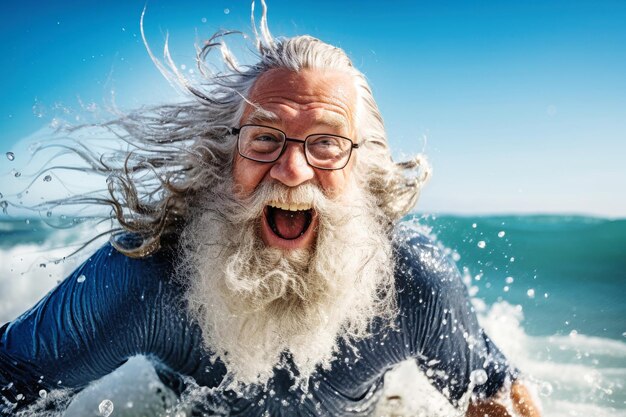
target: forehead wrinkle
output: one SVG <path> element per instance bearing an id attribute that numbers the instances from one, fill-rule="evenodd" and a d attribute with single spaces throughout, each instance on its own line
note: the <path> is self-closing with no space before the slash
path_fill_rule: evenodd
<path id="1" fill-rule="evenodd" d="M 349 126 L 350 119 L 345 118 L 343 114 L 326 109 L 322 109 L 320 113 L 316 114 L 311 124 L 312 127 L 319 126 L 335 130 L 341 129 Z M 259 105 L 255 105 L 255 107 L 245 119 L 242 124 L 263 124 L 282 125 L 285 121 L 275 113 L 269 110 L 264 109 Z"/>
<path id="2" fill-rule="evenodd" d="M 335 113 L 340 115 L 347 120 L 352 120 L 353 117 L 352 112 L 354 111 L 347 98 L 343 99 L 336 97 L 329 97 L 325 95 L 321 96 L 318 94 L 298 94 L 291 97 L 285 95 L 283 91 L 275 93 L 270 91 L 265 91 L 261 94 L 256 94 L 254 98 L 256 102 L 264 102 L 270 104 L 281 105 L 285 105 L 293 109 L 305 111 L 312 110 L 321 105 L 328 105 L 330 108 L 323 109 L 326 113 L 331 114 Z M 261 108 L 258 104 L 255 108 Z"/>
<path id="3" fill-rule="evenodd" d="M 251 88 L 248 97 L 248 108 L 241 123 L 255 123 L 262 124 L 266 123 L 274 127 L 286 128 L 288 126 L 299 130 L 299 134 L 303 134 L 307 125 L 313 130 L 326 128 L 333 131 L 319 133 L 333 133 L 337 130 L 344 131 L 349 129 L 350 135 L 354 133 L 357 114 L 354 80 L 350 79 L 344 73 L 335 71 L 323 72 L 307 70 L 296 72 L 280 69 L 272 69 L 259 77 Z M 267 109 L 272 109 L 270 117 L 263 113 Z M 304 120 L 302 116 L 306 118 L 306 125 L 303 125 Z"/>

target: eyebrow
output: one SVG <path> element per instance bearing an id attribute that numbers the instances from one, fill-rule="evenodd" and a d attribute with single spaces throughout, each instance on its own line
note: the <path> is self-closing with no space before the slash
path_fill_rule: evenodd
<path id="1" fill-rule="evenodd" d="M 277 124 L 281 122 L 281 119 L 274 113 L 270 111 L 266 110 L 259 106 L 258 105 L 246 119 L 246 124 L 251 124 L 274 123 Z"/>
<path id="2" fill-rule="evenodd" d="M 245 124 L 262 124 L 266 123 L 273 124 L 281 124 L 281 118 L 274 113 L 259 106 L 257 106 L 246 119 Z M 313 124 L 335 130 L 343 129 L 347 124 L 347 120 L 341 116 L 332 113 L 325 115 Z"/>
<path id="3" fill-rule="evenodd" d="M 332 113 L 324 116 L 323 118 L 316 122 L 316 124 L 322 126 L 330 128 L 335 130 L 339 130 L 346 127 L 348 121 L 343 117 Z"/>

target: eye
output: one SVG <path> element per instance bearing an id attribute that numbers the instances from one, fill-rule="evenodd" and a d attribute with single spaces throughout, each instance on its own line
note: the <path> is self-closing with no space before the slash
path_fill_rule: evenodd
<path id="1" fill-rule="evenodd" d="M 309 146 L 313 147 L 324 148 L 341 147 L 341 138 L 330 136 L 317 136 L 309 138 Z"/>
<path id="2" fill-rule="evenodd" d="M 307 141 L 307 151 L 312 158 L 317 161 L 337 161 L 341 160 L 350 154 L 351 146 L 351 141 L 345 138 L 337 136 L 320 134 L 320 135 L 310 136 Z"/>
<path id="3" fill-rule="evenodd" d="M 344 151 L 348 146 L 348 141 L 342 138 L 328 135 L 319 135 L 321 136 L 310 137 L 307 144 L 309 151 L 317 156 L 324 157 L 328 157 L 336 155 Z"/>
<path id="4" fill-rule="evenodd" d="M 268 134 L 261 134 L 253 138 L 253 141 L 258 142 L 273 142 L 278 143 L 282 142 L 282 139 L 274 135 Z"/>
<path id="5" fill-rule="evenodd" d="M 258 132 L 258 133 L 250 137 L 245 146 L 246 151 L 254 158 L 258 158 L 262 155 L 274 154 L 275 152 L 279 152 L 282 148 L 284 140 L 279 134 L 275 134 L 272 132 Z"/>

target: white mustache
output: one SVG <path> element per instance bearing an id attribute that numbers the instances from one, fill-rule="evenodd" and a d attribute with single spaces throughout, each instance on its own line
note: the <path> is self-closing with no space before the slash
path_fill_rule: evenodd
<path id="1" fill-rule="evenodd" d="M 333 211 L 332 206 L 338 202 L 327 197 L 322 189 L 317 185 L 310 183 L 306 183 L 293 187 L 289 187 L 283 184 L 275 182 L 264 182 L 259 185 L 255 191 L 248 196 L 242 197 L 237 197 L 239 204 L 236 211 L 229 213 L 232 220 L 241 221 L 246 221 L 259 218 L 262 214 L 266 206 L 270 205 L 289 210 L 297 210 L 312 209 L 323 216 Z"/>

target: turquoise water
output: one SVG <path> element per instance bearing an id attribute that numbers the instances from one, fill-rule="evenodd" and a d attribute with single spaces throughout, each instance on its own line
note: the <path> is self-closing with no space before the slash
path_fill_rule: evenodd
<path id="1" fill-rule="evenodd" d="M 481 323 L 492 338 L 535 387 L 546 416 L 562 417 L 571 416 L 626 417 L 626 304 L 623 300 L 626 295 L 626 221 L 574 216 L 503 216 L 473 217 L 412 215 L 405 220 L 417 229 L 429 234 L 448 250 L 462 272 Z M 32 305 L 70 272 L 101 243 L 96 244 L 75 256 L 64 258 L 96 233 L 92 224 L 80 224 L 73 228 L 52 229 L 40 219 L 5 219 L 0 218 L 0 324 L 12 319 Z M 153 391 L 160 384 L 149 365 L 140 361 L 130 363 L 82 393 L 67 411 L 67 417 L 97 415 L 98 404 L 108 398 L 120 407 L 135 402 L 134 411 L 118 409 L 122 416 L 163 415 L 149 410 Z M 424 378 L 411 372 L 399 371 L 388 381 L 389 393 L 412 398 L 429 398 L 424 404 L 413 403 L 405 415 L 437 417 L 448 417 L 455 414 L 443 399 L 438 399 Z M 73 219 L 45 219 L 60 225 L 70 225 Z M 148 408 L 140 412 L 139 404 Z"/>
<path id="2" fill-rule="evenodd" d="M 575 216 L 496 216 L 490 217 L 418 216 L 418 221 L 430 227 L 444 245 L 456 251 L 460 256 L 456 264 L 467 268 L 472 277 L 472 282 L 479 290 L 477 295 L 489 304 L 503 300 L 522 306 L 525 318 L 524 325 L 526 332 L 532 335 L 568 334 L 573 331 L 583 334 L 621 340 L 626 340 L 626 220 L 613 220 Z"/>
<path id="3" fill-rule="evenodd" d="M 583 334 L 625 341 L 626 330 L 626 221 L 576 216 L 507 216 L 473 217 L 411 215 L 406 220 L 426 226 L 439 242 L 451 250 L 459 268 L 463 270 L 477 291 L 476 296 L 490 305 L 501 300 L 522 307 L 524 313 L 524 328 L 529 335 L 567 335 L 573 331 Z M 39 219 L 0 220 L 0 251 L 20 245 L 42 245 L 56 232 L 56 246 L 71 242 L 74 234 L 66 232 L 61 240 L 57 229 L 51 228 Z"/>

